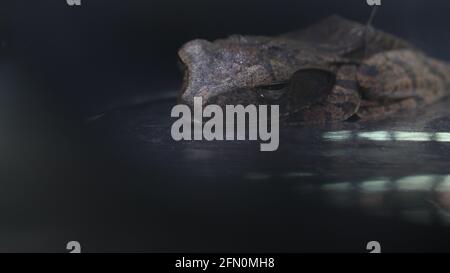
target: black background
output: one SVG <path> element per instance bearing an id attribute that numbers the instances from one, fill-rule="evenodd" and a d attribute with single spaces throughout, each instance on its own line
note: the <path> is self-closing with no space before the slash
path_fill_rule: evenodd
<path id="1" fill-rule="evenodd" d="M 123 1 L 117 0 L 84 0 L 81 7 L 69 7 L 64 0 L 53 0 L 33 1 L 19 0 L 11 1 L 3 0 L 1 10 L 3 18 L 1 40 L 7 40 L 14 55 L 30 67 L 30 73 L 44 79 L 49 85 L 42 92 L 63 98 L 77 110 L 85 113 L 100 112 L 111 101 L 123 100 L 132 96 L 179 87 L 181 78 L 177 65 L 177 50 L 184 43 L 194 38 L 217 39 L 236 33 L 243 34 L 274 35 L 303 27 L 331 14 L 338 14 L 362 22 L 367 22 L 371 9 L 364 0 L 246 0 L 242 1 L 178 0 Z M 375 20 L 375 26 L 406 38 L 420 47 L 430 50 L 432 55 L 443 57 L 448 56 L 447 44 L 450 39 L 449 20 L 450 2 L 441 0 L 430 1 L 422 0 L 385 0 Z"/>

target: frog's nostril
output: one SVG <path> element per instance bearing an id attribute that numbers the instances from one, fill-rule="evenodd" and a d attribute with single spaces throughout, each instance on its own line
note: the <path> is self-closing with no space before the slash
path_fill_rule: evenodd
<path id="1" fill-rule="evenodd" d="M 183 63 L 188 64 L 192 63 L 195 59 L 200 59 L 200 60 L 204 59 L 209 56 L 208 52 L 211 45 L 210 41 L 199 39 L 188 42 L 182 46 L 178 52 L 178 54 Z"/>

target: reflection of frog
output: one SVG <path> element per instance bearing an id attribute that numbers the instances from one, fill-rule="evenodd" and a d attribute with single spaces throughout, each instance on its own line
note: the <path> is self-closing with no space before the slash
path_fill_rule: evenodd
<path id="1" fill-rule="evenodd" d="M 442 62 L 428 57 L 401 39 L 388 34 L 336 16 L 333 16 L 305 29 L 275 37 L 232 36 L 226 39 L 209 42 L 205 40 L 195 40 L 187 43 L 179 50 L 179 55 L 185 67 L 184 84 L 179 97 L 180 102 L 192 105 L 194 96 L 201 96 L 205 104 L 217 104 L 223 106 L 229 104 L 279 104 L 282 117 L 301 122 L 327 122 L 347 120 L 351 117 L 362 119 L 372 119 L 402 110 L 430 104 L 444 97 L 449 86 L 450 66 Z"/>

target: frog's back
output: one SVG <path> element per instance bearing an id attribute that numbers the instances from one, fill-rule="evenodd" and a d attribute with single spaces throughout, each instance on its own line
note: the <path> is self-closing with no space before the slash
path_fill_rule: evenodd
<path id="1" fill-rule="evenodd" d="M 402 39 L 387 33 L 372 28 L 354 21 L 349 20 L 337 15 L 333 15 L 313 25 L 301 30 L 287 33 L 280 36 L 281 37 L 306 42 L 312 44 L 325 51 L 334 53 L 344 57 L 360 58 L 365 55 L 373 55 L 385 51 L 399 49 L 404 49 L 419 50 L 409 43 Z"/>

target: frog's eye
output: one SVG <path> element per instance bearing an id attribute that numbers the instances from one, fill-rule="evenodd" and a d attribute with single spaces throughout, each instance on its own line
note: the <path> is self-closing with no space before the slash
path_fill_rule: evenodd
<path id="1" fill-rule="evenodd" d="M 259 98 L 270 103 L 274 103 L 285 95 L 287 90 L 288 90 L 289 85 L 289 81 L 284 81 L 286 82 L 276 82 L 269 85 L 261 86 L 257 88 L 256 89 L 257 95 L 258 93 Z"/>
<path id="2" fill-rule="evenodd" d="M 288 86 L 288 82 L 286 81 L 284 82 L 276 82 L 269 85 L 261 86 L 260 89 L 265 90 L 278 91 L 276 90 L 280 91 L 287 87 Z"/>
<path id="3" fill-rule="evenodd" d="M 316 69 L 303 69 L 295 72 L 291 78 L 289 83 L 288 92 L 288 96 L 291 104 L 294 104 L 297 109 L 304 107 L 306 107 L 324 100 L 327 96 L 331 94 L 336 82 L 335 74 L 324 70 Z"/>

